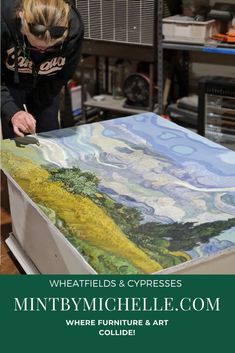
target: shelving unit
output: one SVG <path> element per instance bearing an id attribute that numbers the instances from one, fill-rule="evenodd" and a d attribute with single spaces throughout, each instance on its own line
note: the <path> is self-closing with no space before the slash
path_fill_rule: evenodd
<path id="1" fill-rule="evenodd" d="M 190 52 L 194 53 L 203 53 L 208 58 L 207 61 L 213 61 L 212 57 L 218 62 L 218 56 L 221 57 L 221 61 L 230 62 L 230 58 L 225 58 L 225 56 L 235 57 L 235 43 L 228 43 L 218 42 L 210 39 L 203 41 L 196 41 L 196 38 L 192 38 L 187 34 L 190 32 L 185 32 L 185 41 L 183 41 L 179 38 L 177 39 L 174 35 L 170 41 L 169 38 L 163 40 L 162 44 L 164 50 L 180 52 L 188 58 L 188 62 L 185 66 L 189 67 L 193 55 L 190 55 Z M 222 107 L 213 108 L 213 113 L 208 104 L 208 96 L 205 91 L 199 95 L 198 112 L 180 108 L 175 102 L 168 105 L 167 111 L 176 122 L 192 127 L 200 134 L 205 136 L 207 121 L 211 114 L 217 114 L 223 118 L 224 111 Z M 221 130 L 221 137 L 218 142 L 223 143 L 224 140 L 227 146 L 230 145 L 235 149 L 234 129 L 223 126 Z M 215 140 L 216 130 L 212 131 L 207 131 L 206 136 L 210 139 Z M 212 75 L 219 75 L 223 76 L 223 71 L 219 74 L 216 70 Z M 233 0 L 222 1 L 220 1 L 233 4 Z M 184 35 L 183 26 L 181 29 L 180 36 Z M 210 5 L 214 5 L 216 1 L 210 1 Z M 202 58 L 204 57 L 197 54 L 197 58 Z M 201 77 L 209 74 L 204 72 Z M 196 36 L 200 32 L 195 32 Z M 200 92 L 200 88 L 198 85 L 198 89 Z M 217 55 L 217 56 L 212 56 L 210 55 Z M 199 61 L 200 65 L 201 61 Z"/>
<path id="2" fill-rule="evenodd" d="M 211 129 L 210 130 L 206 129 L 208 117 L 211 112 L 210 108 L 207 103 L 207 97 L 204 91 L 201 97 L 198 104 L 199 109 L 198 113 L 179 108 L 176 103 L 168 105 L 168 112 L 172 113 L 172 118 L 184 124 L 186 124 L 192 127 L 201 135 L 205 136 L 210 139 L 227 147 L 235 150 L 235 140 L 234 129 L 222 127 L 219 134 L 217 128 Z M 226 44 L 220 43 L 215 46 L 208 43 L 195 44 L 191 44 L 178 42 L 163 41 L 163 48 L 170 50 L 177 50 L 191 52 L 202 52 L 211 55 L 209 54 L 230 55 L 235 56 L 235 45 L 231 44 Z M 222 107 L 214 107 L 213 112 L 217 114 L 221 114 L 221 120 L 224 110 Z M 231 110 L 235 113 L 234 109 Z M 235 122 L 235 116 L 234 119 Z"/>
<path id="3" fill-rule="evenodd" d="M 188 52 L 203 52 L 209 55 L 212 53 L 222 55 L 235 55 L 235 45 L 222 43 L 217 44 L 217 46 L 211 46 L 207 43 L 195 44 L 191 44 L 179 42 L 172 42 L 163 40 L 162 43 L 164 49 L 173 50 L 178 50 Z M 195 127 L 195 129 L 199 134 L 203 134 L 201 130 L 197 128 L 198 120 L 198 114 L 194 112 L 179 108 L 176 103 L 168 105 L 168 113 L 172 113 L 173 115 L 177 116 L 177 119 L 183 123 L 187 123 Z"/>
<path id="4" fill-rule="evenodd" d="M 163 40 L 162 44 L 164 49 L 180 50 L 191 51 L 198 51 L 207 53 L 226 54 L 231 55 L 235 55 L 235 45 L 231 44 L 221 43 L 210 43 L 210 42 L 198 44 L 192 44 L 180 42 L 175 42 L 167 41 Z"/>
<path id="5" fill-rule="evenodd" d="M 82 54 L 95 56 L 96 60 L 96 82 L 98 82 L 99 72 L 99 60 L 102 56 L 105 60 L 105 86 L 107 91 L 109 79 L 109 72 L 108 67 L 110 58 L 120 58 L 148 62 L 150 67 L 150 84 L 149 107 L 140 109 L 123 107 L 124 100 L 115 100 L 109 95 L 105 94 L 104 100 L 99 101 L 92 99 L 86 100 L 83 93 L 83 121 L 87 123 L 86 111 L 90 108 L 128 115 L 150 111 L 154 111 L 159 114 L 164 113 L 164 96 L 163 88 L 164 84 L 163 79 L 163 54 L 166 50 L 182 52 L 182 55 L 187 59 L 189 52 L 201 52 L 208 56 L 212 54 L 226 55 L 235 56 L 235 44 L 218 43 L 210 40 L 202 43 L 185 42 L 173 40 L 164 40 L 162 34 L 162 26 L 163 8 L 165 4 L 163 0 L 152 0 L 149 2 L 142 0 L 138 3 L 143 7 L 144 11 L 154 3 L 154 15 L 157 19 L 154 30 L 153 36 L 150 41 L 145 34 L 141 34 L 141 38 L 146 38 L 139 44 L 135 43 L 136 37 L 135 30 L 140 28 L 133 27 L 128 25 L 128 20 L 124 25 L 129 33 L 124 37 L 120 38 L 121 32 L 118 32 L 116 39 L 115 30 L 112 26 L 112 32 L 107 25 L 103 26 L 96 22 L 96 31 L 92 30 L 94 18 L 100 17 L 103 10 L 109 11 L 109 16 L 105 17 L 105 21 L 109 21 L 110 16 L 117 16 L 116 11 L 119 11 L 119 20 L 122 21 L 120 15 L 122 6 L 122 11 L 126 11 L 127 7 L 132 12 L 131 2 L 127 0 L 120 1 L 120 9 L 118 9 L 116 1 L 109 2 L 107 9 L 101 0 L 97 0 L 98 12 L 93 17 L 89 17 L 87 12 L 85 12 L 85 25 L 89 30 L 83 43 Z M 193 127 L 201 134 L 201 132 L 198 128 L 198 113 L 178 108 L 176 103 L 170 105 L 168 110 L 176 117 L 180 117 L 180 122 L 187 123 Z M 157 85 L 158 107 L 154 106 L 152 91 L 154 79 L 154 73 L 157 69 Z M 76 2 L 78 6 L 83 6 L 84 11 L 87 2 L 91 5 L 92 0 L 85 0 L 82 2 Z M 136 16 L 138 11 L 133 11 L 132 21 Z M 98 86 L 97 88 L 97 94 L 99 94 Z M 187 68 L 186 73 L 185 77 L 187 77 Z"/>

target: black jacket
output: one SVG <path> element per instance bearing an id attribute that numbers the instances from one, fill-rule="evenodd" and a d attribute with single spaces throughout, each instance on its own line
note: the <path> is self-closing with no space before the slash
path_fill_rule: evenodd
<path id="1" fill-rule="evenodd" d="M 30 57 L 26 57 L 24 49 L 25 44 L 20 29 L 19 21 L 16 17 L 16 12 L 20 4 L 20 0 L 1 0 L 1 33 L 2 37 L 1 50 L 2 71 L 1 94 L 1 105 L 2 119 L 10 120 L 14 114 L 22 109 L 22 107 L 18 107 L 11 96 L 8 88 L 13 87 L 25 90 L 28 96 L 36 107 L 41 110 L 49 105 L 53 97 L 59 94 L 60 90 L 73 75 L 78 63 L 84 30 L 81 18 L 76 9 L 72 4 L 69 15 L 69 33 L 62 47 L 55 52 L 47 52 L 39 64 L 35 64 Z"/>

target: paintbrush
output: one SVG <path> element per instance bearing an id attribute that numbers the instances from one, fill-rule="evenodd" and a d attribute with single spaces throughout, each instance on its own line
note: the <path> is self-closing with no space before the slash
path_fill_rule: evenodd
<path id="1" fill-rule="evenodd" d="M 32 134 L 37 141 L 37 145 L 40 145 L 39 140 L 37 137 L 37 135 L 35 131 L 33 134 L 32 132 Z M 28 114 L 28 110 L 26 104 L 23 104 L 23 107 L 26 113 L 27 112 Z"/>

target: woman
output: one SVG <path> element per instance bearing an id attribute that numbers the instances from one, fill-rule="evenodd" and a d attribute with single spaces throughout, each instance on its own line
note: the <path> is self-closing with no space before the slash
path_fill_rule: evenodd
<path id="1" fill-rule="evenodd" d="M 81 18 L 75 7 L 69 1 L 59 0 L 1 0 L 2 16 L 2 60 L 1 117 L 3 138 L 10 138 L 16 136 L 23 136 L 28 133 L 40 132 L 52 130 L 59 128 L 58 118 L 59 100 L 59 94 L 62 88 L 73 75 L 79 60 L 79 55 L 83 33 L 83 27 Z"/>

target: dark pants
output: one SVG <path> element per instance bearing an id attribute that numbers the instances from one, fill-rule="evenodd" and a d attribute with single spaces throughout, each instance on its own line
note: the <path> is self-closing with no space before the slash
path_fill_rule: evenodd
<path id="1" fill-rule="evenodd" d="M 51 130 L 55 130 L 59 128 L 58 114 L 59 108 L 59 95 L 54 98 L 51 103 L 48 107 L 42 109 L 38 109 L 32 105 L 32 102 L 27 97 L 26 91 L 13 88 L 9 88 L 12 96 L 17 106 L 24 111 L 23 104 L 25 104 L 29 113 L 36 119 L 36 133 L 49 131 Z M 8 123 L 1 119 L 3 139 L 15 137 L 11 123 Z"/>

